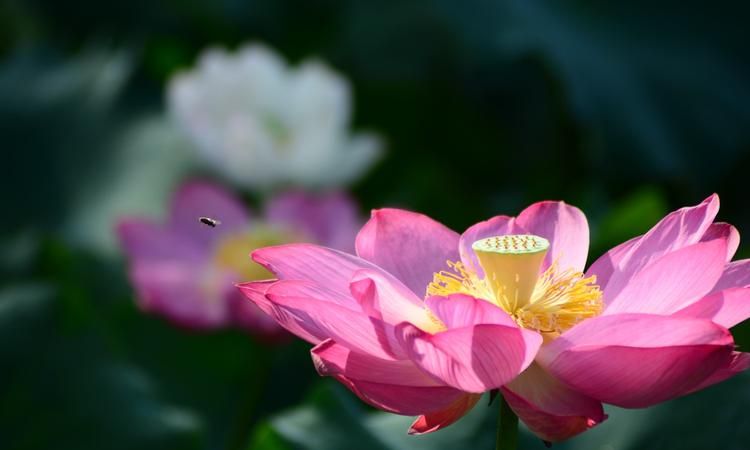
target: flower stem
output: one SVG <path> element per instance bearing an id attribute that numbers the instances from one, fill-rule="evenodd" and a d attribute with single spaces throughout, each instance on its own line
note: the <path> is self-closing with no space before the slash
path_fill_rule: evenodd
<path id="1" fill-rule="evenodd" d="M 498 421 L 496 439 L 496 450 L 517 450 L 518 434 L 518 418 L 506 401 L 502 395 L 500 395 Z"/>

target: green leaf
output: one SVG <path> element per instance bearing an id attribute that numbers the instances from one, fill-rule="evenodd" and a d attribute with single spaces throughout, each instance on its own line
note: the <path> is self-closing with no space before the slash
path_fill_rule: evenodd
<path id="1" fill-rule="evenodd" d="M 127 216 L 164 217 L 173 190 L 192 167 L 192 148 L 165 114 L 151 113 L 126 121 L 112 134 L 107 143 L 109 150 L 106 158 L 101 160 L 95 172 L 81 180 L 71 196 L 71 201 L 74 206 L 65 216 L 62 231 L 69 241 L 109 256 L 118 254 L 118 245 L 114 231 L 117 221 Z"/>
<path id="2" fill-rule="evenodd" d="M 456 2 L 443 2 L 450 20 L 458 26 L 479 67 L 499 62 L 518 63 L 536 60 L 539 68 L 562 87 L 562 97 L 582 131 L 588 159 L 595 163 L 599 172 L 608 174 L 610 184 L 615 179 L 631 181 L 635 177 L 651 176 L 692 177 L 689 181 L 705 190 L 720 180 L 719 176 L 739 160 L 748 143 L 746 130 L 750 127 L 750 88 L 743 78 L 748 60 L 746 53 L 748 5 L 744 3 L 684 1 L 653 2 L 639 1 L 623 2 L 489 0 L 473 3 L 471 8 Z M 493 84 L 509 75 L 513 83 L 512 70 L 494 75 Z M 526 86 L 529 98 L 542 87 Z"/>
<path id="3" fill-rule="evenodd" d="M 273 417 L 256 428 L 252 448 L 270 450 L 293 448 L 305 450 L 341 449 L 390 450 L 423 449 L 493 448 L 497 407 L 488 408 L 483 401 L 461 420 L 447 428 L 424 436 L 409 436 L 406 432 L 414 418 L 379 412 L 374 412 L 341 386 L 331 380 L 322 380 L 303 405 Z M 715 387 L 646 409 L 630 410 L 607 406 L 608 421 L 568 441 L 554 444 L 554 448 L 561 450 L 634 450 L 643 449 L 672 450 L 717 448 L 717 442 L 722 449 L 744 449 L 750 437 L 750 420 L 745 412 L 750 396 L 750 375 L 742 374 Z M 546 448 L 542 441 L 533 435 L 522 425 L 519 447 L 528 450 L 541 450 Z"/>
<path id="4" fill-rule="evenodd" d="M 718 448 L 732 450 L 746 449 L 750 438 L 750 419 L 745 411 L 750 400 L 750 375 L 743 373 L 723 383 L 693 394 L 645 409 L 627 410 L 607 406 L 608 420 L 591 430 L 555 447 L 564 450 L 638 450 L 642 449 L 657 450 L 697 450 Z"/>
<path id="5" fill-rule="evenodd" d="M 85 49 L 73 59 L 62 60 L 52 52 L 39 49 L 20 51 L 0 66 L 0 119 L 14 122 L 14 127 L 4 130 L 3 139 L 9 148 L 7 166 L 14 169 L 0 180 L 2 190 L 12 193 L 3 207 L 12 212 L 0 224 L 0 232 L 24 230 L 61 232 L 68 241 L 112 257 L 117 249 L 113 226 L 122 215 L 162 215 L 168 198 L 178 181 L 191 169 L 192 151 L 179 132 L 161 111 L 160 94 L 139 92 L 139 88 L 128 85 L 133 65 L 133 51 L 116 51 L 98 47 Z"/>
<path id="6" fill-rule="evenodd" d="M 62 449 L 122 449 L 201 448 L 203 426 L 191 412 L 163 401 L 152 380 L 140 369 L 124 360 L 113 357 L 96 333 L 65 330 L 58 321 L 61 303 L 57 299 L 57 289 L 47 284 L 28 284 L 5 287 L 0 292 L 0 433 L 3 437 L 3 447 L 10 450 L 55 448 Z"/>
<path id="7" fill-rule="evenodd" d="M 379 412 L 374 412 L 348 391 L 333 380 L 321 380 L 304 405 L 271 418 L 269 423 L 261 425 L 256 432 L 256 443 L 266 442 L 257 437 L 271 434 L 296 448 L 307 450 L 340 449 L 424 449 L 489 448 L 494 441 L 494 428 L 495 408 L 488 408 L 482 402 L 460 421 L 444 431 L 422 436 L 409 436 L 407 431 L 414 418 Z M 273 449 L 275 442 L 267 447 L 260 446 L 256 448 Z"/>
<path id="8" fill-rule="evenodd" d="M 250 444 L 247 448 L 247 450 L 263 449 L 266 450 L 290 450 L 293 448 L 286 443 L 283 439 L 273 428 L 269 422 L 263 422 L 258 424 L 254 430 Z"/>
<path id="9" fill-rule="evenodd" d="M 305 405 L 270 419 L 273 430 L 295 447 L 308 450 L 342 450 L 350 448 L 356 442 L 356 447 L 364 450 L 385 448 L 383 442 L 368 427 L 366 423 L 367 414 L 364 406 L 339 386 L 332 384 L 329 379 L 324 381 L 313 391 Z"/>
<path id="10" fill-rule="evenodd" d="M 724 450 L 736 450 L 747 449 L 750 442 L 750 417 L 747 413 L 747 406 L 750 402 L 750 374 L 743 373 L 723 383 L 692 395 L 672 401 L 654 408 L 647 424 L 639 430 L 628 450 L 635 450 L 643 448 L 671 450 L 698 450 L 712 448 L 720 448 Z"/>
<path id="11" fill-rule="evenodd" d="M 303 394 L 315 372 L 309 358 L 309 348 L 300 342 L 286 343 L 278 345 L 265 344 L 237 330 L 193 331 L 176 327 L 163 318 L 147 314 L 137 309 L 131 292 L 124 279 L 124 267 L 100 256 L 72 250 L 59 241 L 48 240 L 42 247 L 39 270 L 55 284 L 55 320 L 52 326 L 70 334 L 91 334 L 91 339 L 106 347 L 101 351 L 115 361 L 136 366 L 146 374 L 162 399 L 190 411 L 202 425 L 209 448 L 239 448 L 249 439 L 252 427 L 262 414 L 289 406 Z M 43 327 L 32 335 L 41 340 L 45 331 Z M 289 371 L 289 367 L 305 367 L 308 371 Z"/>

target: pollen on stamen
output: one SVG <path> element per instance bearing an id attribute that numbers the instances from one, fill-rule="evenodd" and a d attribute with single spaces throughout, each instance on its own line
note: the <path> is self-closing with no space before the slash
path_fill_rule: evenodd
<path id="1" fill-rule="evenodd" d="M 554 332 L 559 333 L 572 327 L 583 320 L 599 315 L 603 308 L 602 293 L 596 282 L 596 276 L 586 277 L 583 273 L 570 270 L 559 271 L 557 263 L 553 263 L 540 278 L 535 289 L 531 302 L 515 312 L 514 316 L 523 326 L 543 332 Z"/>
<path id="2" fill-rule="evenodd" d="M 476 273 L 466 268 L 462 262 L 447 261 L 447 265 L 450 270 L 441 271 L 434 274 L 433 280 L 428 286 L 426 292 L 426 296 L 447 296 L 458 293 L 469 295 L 487 300 L 491 300 L 493 296 L 492 292 L 488 285 L 484 280 L 479 278 Z"/>
<path id="3" fill-rule="evenodd" d="M 602 294 L 594 276 L 586 277 L 583 273 L 571 270 L 559 270 L 557 262 L 553 263 L 538 279 L 529 302 L 522 305 L 507 296 L 504 289 L 492 289 L 492 277 L 479 277 L 476 273 L 459 262 L 449 262 L 447 266 L 451 269 L 435 273 L 433 281 L 427 288 L 427 295 L 447 296 L 458 293 L 466 294 L 492 303 L 502 308 L 522 327 L 536 330 L 547 336 L 554 336 L 572 327 L 583 320 L 599 315 L 603 309 Z"/>

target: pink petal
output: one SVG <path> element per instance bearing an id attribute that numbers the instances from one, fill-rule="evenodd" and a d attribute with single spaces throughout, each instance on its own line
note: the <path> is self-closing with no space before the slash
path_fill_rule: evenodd
<path id="1" fill-rule="evenodd" d="M 634 408 L 650 406 L 688 393 L 729 361 L 734 345 L 731 335 L 726 329 L 708 320 L 641 314 L 621 314 L 587 319 L 542 348 L 537 359 L 545 369 L 570 387 L 592 398 L 619 406 Z"/>
<path id="2" fill-rule="evenodd" d="M 372 211 L 372 216 L 359 233 L 356 240 L 357 255 L 378 265 L 400 280 L 419 296 L 423 296 L 435 272 L 446 269 L 446 261 L 458 261 L 458 234 L 439 223 L 424 215 L 397 209 L 381 209 Z"/>
<path id="3" fill-rule="evenodd" d="M 431 413 L 419 416 L 412 424 L 408 432 L 411 435 L 420 435 L 430 433 L 446 427 L 457 421 L 472 409 L 481 398 L 481 395 L 466 394 L 460 397 L 445 409 Z"/>
<path id="4" fill-rule="evenodd" d="M 343 384 L 364 401 L 374 407 L 389 412 L 404 415 L 415 415 L 442 410 L 466 395 L 461 391 L 445 386 L 405 386 L 376 383 L 358 380 L 352 380 L 342 375 L 337 375 L 333 377 Z"/>
<path id="5" fill-rule="evenodd" d="M 358 302 L 367 314 L 394 325 L 406 321 L 418 325 L 429 317 L 423 301 L 398 280 L 382 272 L 369 269 L 361 269 L 354 274 L 351 280 L 350 287 L 351 294 Z"/>
<path id="6" fill-rule="evenodd" d="M 616 289 L 609 289 L 609 283 L 613 278 L 614 274 L 619 274 L 619 262 L 625 259 L 627 255 L 631 252 L 633 248 L 637 246 L 642 236 L 638 236 L 618 245 L 607 252 L 595 261 L 589 268 L 586 273 L 587 276 L 596 276 L 596 283 L 604 292 L 611 291 L 613 296 L 618 293 Z M 615 281 L 618 276 L 614 276 Z"/>
<path id="7" fill-rule="evenodd" d="M 399 329 L 404 348 L 417 365 L 446 384 L 470 393 L 480 393 L 500 387 L 511 380 L 531 364 L 542 341 L 541 336 L 535 333 L 505 325 L 483 324 L 470 327 L 457 328 L 431 335 L 409 324 L 402 324 Z"/>
<path id="8" fill-rule="evenodd" d="M 288 285 L 305 283 L 296 281 L 284 281 L 273 285 L 266 291 L 266 297 L 273 305 L 272 314 L 279 324 L 294 334 L 312 343 L 317 344 L 329 338 L 352 350 L 384 359 L 394 359 L 389 347 L 387 338 L 384 334 L 391 326 L 357 311 L 339 305 L 333 302 L 307 296 L 303 297 L 288 296 Z"/>
<path id="9" fill-rule="evenodd" d="M 727 254 L 726 261 L 730 262 L 739 247 L 740 239 L 739 233 L 735 227 L 730 224 L 721 222 L 717 222 L 710 225 L 701 239 L 701 242 L 705 242 L 717 239 L 724 239 L 727 243 Z"/>
<path id="10" fill-rule="evenodd" d="M 356 235 L 361 225 L 356 205 L 344 192 L 336 192 L 320 195 L 314 195 L 300 191 L 294 191 L 278 195 L 269 200 L 266 206 L 265 213 L 266 220 L 273 225 L 299 233 L 316 243 L 350 253 L 354 253 L 354 244 Z"/>
<path id="11" fill-rule="evenodd" d="M 261 248 L 251 253 L 252 259 L 262 265 L 280 279 L 285 280 L 308 280 L 324 286 L 328 289 L 350 297 L 350 282 L 355 273 L 362 269 L 369 269 L 382 272 L 378 267 L 358 257 L 336 250 L 311 244 L 288 244 L 278 246 Z"/>
<path id="12" fill-rule="evenodd" d="M 305 280 L 281 280 L 268 287 L 270 288 L 265 292 L 266 296 L 272 294 L 279 296 L 290 297 L 309 298 L 320 301 L 333 303 L 357 312 L 362 312 L 362 308 L 349 293 L 342 293 L 335 290 L 329 289 L 327 285 Z"/>
<path id="13" fill-rule="evenodd" d="M 631 277 L 628 284 L 614 297 L 607 296 L 610 291 L 605 291 L 605 300 L 607 304 L 604 314 L 609 315 L 627 312 L 637 312 L 655 314 L 670 314 L 690 304 L 708 293 L 716 283 L 724 269 L 726 254 L 726 241 L 721 238 L 711 241 L 694 244 L 669 253 L 650 264 Z"/>
<path id="14" fill-rule="evenodd" d="M 691 390 L 690 393 L 695 392 L 724 381 L 750 368 L 750 353 L 733 352 L 731 360 L 725 365 L 719 368 L 698 386 Z"/>
<path id="15" fill-rule="evenodd" d="M 168 229 L 141 219 L 124 219 L 117 224 L 116 231 L 121 245 L 128 258 L 132 260 L 180 260 L 203 261 L 208 257 L 206 250 L 190 240 Z"/>
<path id="16" fill-rule="evenodd" d="M 513 234 L 524 234 L 527 232 L 515 224 L 515 218 L 507 216 L 500 215 L 474 225 L 469 228 L 461 235 L 459 243 L 461 260 L 467 266 L 471 268 L 482 278 L 484 273 L 472 248 L 473 243 L 483 238 Z"/>
<path id="17" fill-rule="evenodd" d="M 230 281 L 219 274 L 213 275 L 205 271 L 203 266 L 177 261 L 145 261 L 131 264 L 130 277 L 137 292 L 138 304 L 143 310 L 161 315 L 178 325 L 194 329 L 214 328 L 226 325 L 229 319 L 227 298 L 233 291 Z"/>
<path id="18" fill-rule="evenodd" d="M 366 402 L 380 409 L 399 414 L 414 415 L 443 410 L 464 396 L 463 392 L 441 385 L 417 368 L 411 361 L 405 360 L 395 361 L 383 359 L 355 352 L 329 339 L 316 346 L 311 352 L 316 367 L 320 375 L 334 377 L 345 385 Z"/>
<path id="19" fill-rule="evenodd" d="M 567 439 L 585 431 L 597 425 L 606 419 L 600 402 L 583 395 L 565 386 L 549 374 L 537 364 L 533 364 L 515 379 L 501 389 L 504 397 L 514 411 L 533 433 L 543 440 L 551 442 L 557 442 Z"/>
<path id="20" fill-rule="evenodd" d="M 266 314 L 272 318 L 282 327 L 293 334 L 311 343 L 316 344 L 327 339 L 326 332 L 318 327 L 313 323 L 301 323 L 305 318 L 295 316 L 283 308 L 276 306 L 267 296 L 268 291 L 276 284 L 282 283 L 287 284 L 298 284 L 301 282 L 295 281 L 283 281 L 272 280 L 268 281 L 242 283 L 236 285 L 244 295 Z M 289 286 L 284 286 L 285 290 Z"/>
<path id="21" fill-rule="evenodd" d="M 460 245 L 462 261 L 475 269 L 479 275 L 483 274 L 471 247 L 475 241 L 487 237 L 509 234 L 520 234 L 531 233 L 547 238 L 551 244 L 550 249 L 543 265 L 544 270 L 554 261 L 558 260 L 561 268 L 566 269 L 583 270 L 587 258 L 589 238 L 588 224 L 584 214 L 577 208 L 561 202 L 546 201 L 533 204 L 520 213 L 518 217 L 498 216 L 470 227 L 461 237 Z"/>
<path id="22" fill-rule="evenodd" d="M 584 270 L 588 252 L 589 242 L 589 229 L 585 215 L 577 208 L 560 201 L 546 201 L 533 204 L 521 212 L 516 219 L 516 224 L 531 233 L 545 238 L 550 241 L 550 247 L 543 265 L 543 270 L 556 260 L 562 270 L 571 269 L 578 271 Z"/>
<path id="23" fill-rule="evenodd" d="M 249 300 L 261 309 L 265 313 L 269 315 L 271 314 L 273 308 L 271 302 L 266 297 L 266 293 L 271 286 L 280 281 L 273 279 L 275 280 L 266 280 L 238 283 L 235 284 L 236 288 Z"/>
<path id="24" fill-rule="evenodd" d="M 330 339 L 320 343 L 310 351 L 318 373 L 322 376 L 330 376 L 343 375 L 349 379 L 386 384 L 406 386 L 443 386 L 420 369 L 410 360 L 387 360 L 352 351 Z"/>
<path id="25" fill-rule="evenodd" d="M 739 287 L 745 287 L 750 286 L 750 259 L 745 259 L 732 262 L 726 265 L 722 274 L 712 291 L 717 292 L 728 288 Z"/>
<path id="26" fill-rule="evenodd" d="M 177 191 L 172 200 L 169 224 L 171 228 L 188 237 L 195 242 L 207 245 L 223 234 L 235 231 L 243 231 L 249 228 L 250 218 L 248 210 L 238 198 L 218 185 L 200 181 L 194 181 L 183 184 Z M 199 222 L 199 218 L 204 216 L 212 218 L 222 223 L 214 229 Z"/>
<path id="27" fill-rule="evenodd" d="M 267 314 L 256 304 L 245 297 L 239 289 L 229 298 L 230 316 L 234 324 L 241 329 L 254 336 L 270 343 L 283 341 L 290 337 L 286 330 L 279 326 L 273 318 Z"/>
<path id="28" fill-rule="evenodd" d="M 376 323 L 386 323 L 394 326 L 403 322 L 411 323 L 424 331 L 431 332 L 437 331 L 441 326 L 429 315 L 424 303 L 418 297 L 399 281 L 380 272 L 367 269 L 362 269 L 353 276 L 350 287 L 351 293 L 365 314 L 376 319 Z M 383 343 L 388 352 L 400 358 L 406 358 L 393 327 L 389 327 L 378 331 L 387 339 Z"/>
<path id="29" fill-rule="evenodd" d="M 750 318 L 750 288 L 731 288 L 710 294 L 682 309 L 673 314 L 673 316 L 680 317 L 690 317 L 707 319 L 725 327 L 730 328 L 749 318 Z"/>
<path id="30" fill-rule="evenodd" d="M 607 297 L 614 298 L 627 285 L 631 277 L 652 262 L 669 253 L 679 249 L 699 242 L 709 228 L 719 209 L 719 201 L 718 196 L 714 194 L 696 206 L 683 208 L 669 214 L 644 235 L 629 241 L 626 246 L 619 246 L 604 255 L 595 262 L 588 271 L 586 275 L 596 275 L 598 283 L 603 289 Z"/>
<path id="31" fill-rule="evenodd" d="M 516 322 L 502 309 L 484 300 L 477 299 L 467 295 L 457 294 L 446 297 L 433 296 L 426 298 L 425 303 L 430 310 L 450 329 L 453 328 L 468 327 L 479 324 L 492 324 L 503 325 L 511 327 L 517 327 Z"/>

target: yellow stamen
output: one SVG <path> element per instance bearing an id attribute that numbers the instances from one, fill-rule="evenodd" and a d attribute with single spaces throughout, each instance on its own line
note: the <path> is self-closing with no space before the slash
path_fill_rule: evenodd
<path id="1" fill-rule="evenodd" d="M 249 281 L 270 278 L 274 276 L 262 266 L 253 262 L 249 256 L 252 251 L 261 247 L 276 245 L 299 240 L 295 235 L 274 229 L 262 227 L 257 227 L 251 231 L 228 234 L 220 240 L 214 254 L 214 264 L 218 269 L 235 272 L 238 276 L 237 281 Z"/>
<path id="2" fill-rule="evenodd" d="M 522 326 L 545 332 L 554 332 L 559 333 L 570 328 L 586 318 L 594 317 L 600 314 L 602 310 L 601 291 L 596 283 L 596 276 L 585 277 L 583 273 L 570 270 L 558 271 L 558 263 L 553 263 L 544 273 L 537 283 L 530 303 L 516 310 L 514 315 Z"/>
<path id="3" fill-rule="evenodd" d="M 548 338 L 553 338 L 583 320 L 600 314 L 602 309 L 601 293 L 594 276 L 586 277 L 581 272 L 570 270 L 560 270 L 556 261 L 539 277 L 540 266 L 550 244 L 544 239 L 536 236 L 522 235 L 484 239 L 472 245 L 486 274 L 483 278 L 459 262 L 447 262 L 450 270 L 436 273 L 431 284 L 427 287 L 427 295 L 447 296 L 458 293 L 466 294 L 493 303 L 505 310 L 521 326 L 541 332 Z"/>
<path id="4" fill-rule="evenodd" d="M 460 262 L 447 261 L 447 264 L 451 271 L 442 271 L 434 274 L 433 281 L 427 286 L 426 296 L 448 296 L 454 294 L 464 294 L 490 301 L 494 298 L 491 290 L 485 281 L 478 277 L 476 273 L 468 269 Z"/>

